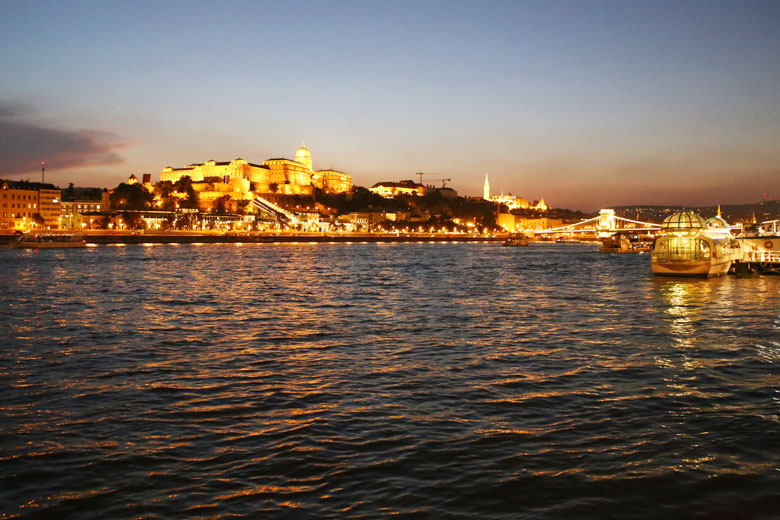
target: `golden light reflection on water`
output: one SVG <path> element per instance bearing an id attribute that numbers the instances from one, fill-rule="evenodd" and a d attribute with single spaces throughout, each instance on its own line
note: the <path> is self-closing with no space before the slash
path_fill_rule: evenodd
<path id="1" fill-rule="evenodd" d="M 657 325 L 665 329 L 664 335 L 669 338 L 672 349 L 669 354 L 656 356 L 656 364 L 670 373 L 665 379 L 667 395 L 677 397 L 707 396 L 707 392 L 700 392 L 693 371 L 713 362 L 709 357 L 700 355 L 698 351 L 700 329 L 698 323 L 707 312 L 710 305 L 717 304 L 712 301 L 714 290 L 712 282 L 717 283 L 718 280 L 658 280 L 655 284 L 665 308 L 666 319 Z"/>
<path id="2" fill-rule="evenodd" d="M 655 287 L 665 308 L 663 312 L 668 318 L 659 325 L 665 327 L 675 349 L 682 351 L 696 347 L 699 342 L 696 326 L 700 321 L 719 309 L 722 298 L 727 297 L 718 290 L 724 279 L 720 278 L 711 280 L 656 280 Z"/>

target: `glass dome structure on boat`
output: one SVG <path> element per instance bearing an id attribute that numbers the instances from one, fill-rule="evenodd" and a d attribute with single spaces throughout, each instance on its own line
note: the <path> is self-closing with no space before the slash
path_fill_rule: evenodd
<path id="1" fill-rule="evenodd" d="M 706 227 L 706 223 L 703 217 L 692 211 L 680 211 L 682 212 L 675 213 L 665 218 L 661 225 L 661 229 L 668 232 L 684 231 L 685 232 L 698 232 Z"/>

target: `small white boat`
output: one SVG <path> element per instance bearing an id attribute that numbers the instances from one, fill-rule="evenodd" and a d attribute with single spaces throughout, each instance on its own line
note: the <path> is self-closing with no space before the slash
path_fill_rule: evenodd
<path id="1" fill-rule="evenodd" d="M 705 277 L 718 276 L 728 273 L 733 262 L 741 258 L 741 251 L 739 242 L 730 236 L 728 223 L 718 216 L 706 221 L 699 215 L 691 211 L 683 211 L 667 217 L 663 222 L 661 228 L 662 236 L 657 237 L 652 250 L 651 268 L 654 274 L 674 276 L 701 276 Z"/>
<path id="2" fill-rule="evenodd" d="M 9 244 L 12 248 L 66 248 L 85 247 L 86 244 L 81 234 L 63 233 L 27 233 L 20 236 Z"/>

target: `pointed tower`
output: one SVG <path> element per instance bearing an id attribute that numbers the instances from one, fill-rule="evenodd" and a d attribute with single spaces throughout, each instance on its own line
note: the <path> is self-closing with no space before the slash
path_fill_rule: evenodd
<path id="1" fill-rule="evenodd" d="M 485 180 L 484 184 L 483 197 L 486 200 L 490 200 L 490 186 L 488 178 L 488 174 L 486 172 Z"/>

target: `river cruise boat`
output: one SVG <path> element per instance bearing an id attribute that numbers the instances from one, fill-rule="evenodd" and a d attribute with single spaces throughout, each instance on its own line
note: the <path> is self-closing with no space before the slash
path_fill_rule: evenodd
<path id="1" fill-rule="evenodd" d="M 641 240 L 642 237 L 638 236 L 631 237 L 627 234 L 623 233 L 618 233 L 609 237 L 600 239 L 600 244 L 599 251 L 609 253 L 646 253 L 651 251 L 652 242 L 645 240 Z M 633 237 L 636 241 L 631 241 Z"/>
<path id="2" fill-rule="evenodd" d="M 81 234 L 61 233 L 27 233 L 20 236 L 9 244 L 12 248 L 34 248 L 38 249 L 45 248 L 68 248 L 85 247 L 86 244 Z"/>
<path id="3" fill-rule="evenodd" d="M 510 234 L 510 236 L 504 241 L 503 245 L 506 246 L 518 247 L 529 246 L 530 242 L 529 238 L 522 234 Z"/>
<path id="4" fill-rule="evenodd" d="M 729 224 L 718 215 L 706 221 L 699 215 L 691 211 L 683 211 L 667 217 L 662 223 L 661 234 L 655 241 L 652 251 L 651 266 L 654 274 L 672 276 L 692 276 L 707 277 L 718 276 L 728 273 L 733 263 L 741 258 L 741 250 L 739 242 L 731 236 Z"/>
<path id="5" fill-rule="evenodd" d="M 748 230 L 738 239 L 741 245 L 742 251 L 741 262 L 747 265 L 749 269 L 768 274 L 780 274 L 780 233 L 779 226 L 780 220 L 773 220 L 764 222 Z"/>

